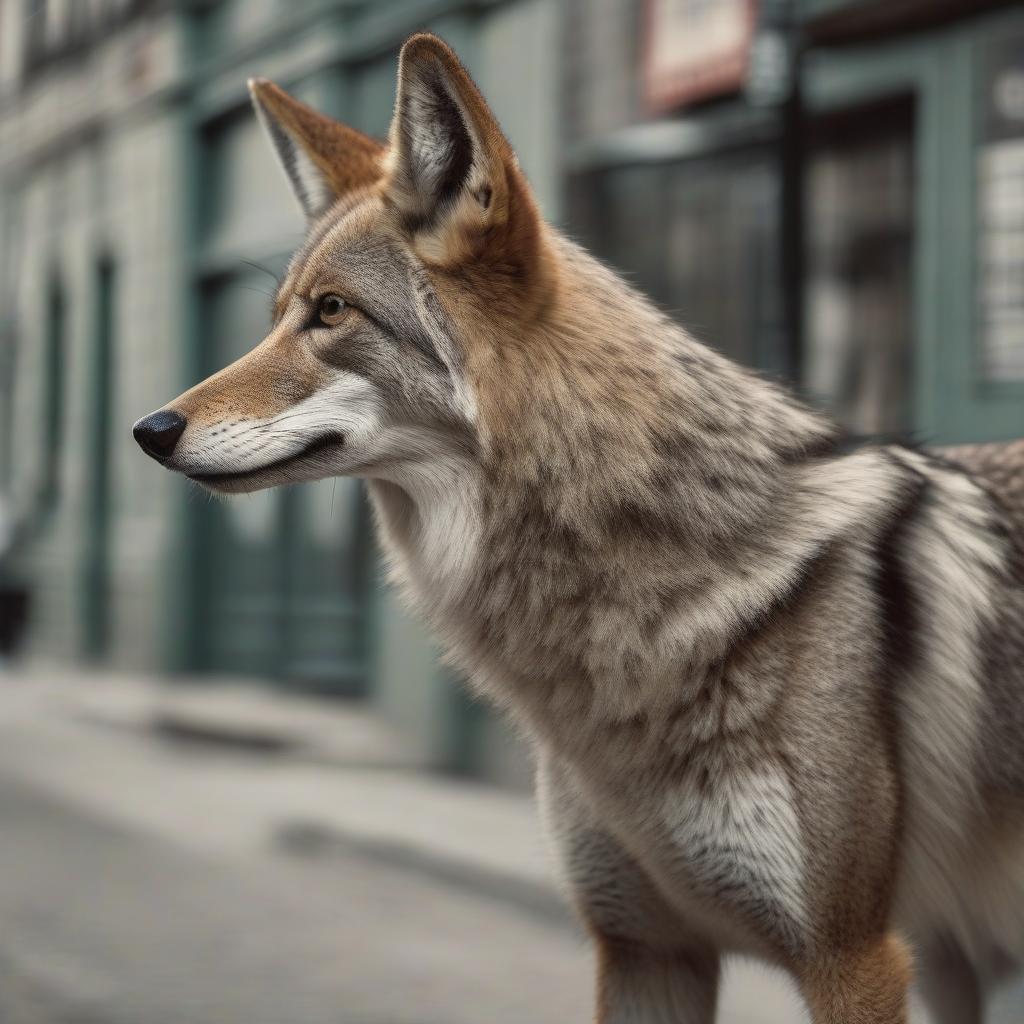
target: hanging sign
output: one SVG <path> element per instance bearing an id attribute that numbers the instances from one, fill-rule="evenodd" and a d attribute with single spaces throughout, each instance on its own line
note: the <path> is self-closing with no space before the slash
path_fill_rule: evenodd
<path id="1" fill-rule="evenodd" d="M 745 81 L 755 18 L 755 0 L 647 0 L 643 61 L 643 89 L 647 105 L 653 111 L 658 112 L 739 90 Z"/>

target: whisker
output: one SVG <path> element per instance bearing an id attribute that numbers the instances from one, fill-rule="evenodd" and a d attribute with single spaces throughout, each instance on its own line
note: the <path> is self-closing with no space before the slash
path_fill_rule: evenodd
<path id="1" fill-rule="evenodd" d="M 280 286 L 283 282 L 283 278 L 280 278 L 275 272 L 259 263 L 247 259 L 241 258 L 240 262 L 271 277 L 274 281 L 276 285 Z"/>
<path id="2" fill-rule="evenodd" d="M 235 283 L 233 287 L 243 290 L 248 290 L 266 296 L 272 300 L 276 297 L 272 293 L 260 288 Z"/>

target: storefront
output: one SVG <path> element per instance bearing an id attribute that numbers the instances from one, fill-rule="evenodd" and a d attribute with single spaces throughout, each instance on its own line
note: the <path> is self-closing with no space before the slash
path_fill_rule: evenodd
<path id="1" fill-rule="evenodd" d="M 570 226 L 601 254 L 630 275 L 699 337 L 762 370 L 787 376 L 858 434 L 913 437 L 935 443 L 1019 436 L 1024 430 L 1024 16 L 1021 5 L 811 0 L 790 7 L 791 33 L 786 31 L 786 4 L 650 0 L 633 40 L 645 63 L 618 123 L 594 128 L 584 102 L 573 106 L 575 141 L 570 163 Z M 601 66 L 582 29 L 575 38 L 584 54 L 571 69 L 570 95 L 588 96 L 587 77 Z M 666 45 L 671 38 L 710 40 L 705 47 Z M 785 89 L 786 65 L 794 68 L 794 94 Z M 786 198 L 796 184 L 796 209 Z"/>

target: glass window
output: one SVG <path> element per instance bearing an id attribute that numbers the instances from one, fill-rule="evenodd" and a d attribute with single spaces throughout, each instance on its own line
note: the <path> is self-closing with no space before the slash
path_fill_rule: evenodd
<path id="1" fill-rule="evenodd" d="M 776 247 L 778 226 L 775 176 L 769 158 L 760 150 L 744 150 L 693 160 L 610 168 L 581 175 L 571 183 L 568 200 L 570 233 L 612 266 L 704 342 L 741 361 L 771 370 L 778 368 L 779 324 Z"/>
<path id="2" fill-rule="evenodd" d="M 910 427 L 911 345 L 911 267 L 914 190 L 913 155 L 913 108 L 911 102 L 900 100 L 831 116 L 814 127 L 807 174 L 806 347 L 802 380 L 809 394 L 824 404 L 846 428 L 860 435 L 902 435 Z"/>
<path id="3" fill-rule="evenodd" d="M 777 180 L 770 160 L 761 152 L 740 152 L 681 164 L 673 170 L 669 211 L 669 243 L 667 264 L 669 307 L 694 336 L 738 361 L 773 371 L 780 367 L 780 312 L 778 302 L 778 223 Z"/>
<path id="4" fill-rule="evenodd" d="M 247 108 L 239 112 L 210 124 L 203 135 L 204 177 L 200 229 L 204 257 L 214 262 L 229 260 L 241 254 L 265 253 L 269 247 L 292 248 L 302 239 L 304 224 L 300 209 L 274 156 L 263 128 Z"/>
<path id="5" fill-rule="evenodd" d="M 982 55 L 981 121 L 982 133 L 977 159 L 978 201 L 978 261 L 977 332 L 983 376 L 992 381 L 1024 381 L 1024 33 L 990 42 Z"/>

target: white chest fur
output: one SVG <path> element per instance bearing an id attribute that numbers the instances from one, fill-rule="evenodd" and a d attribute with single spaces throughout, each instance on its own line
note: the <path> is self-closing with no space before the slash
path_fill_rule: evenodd
<path id="1" fill-rule="evenodd" d="M 385 477 L 370 481 L 370 489 L 387 552 L 391 557 L 396 575 L 409 586 L 420 604 L 437 611 L 453 606 L 464 593 L 475 566 L 481 531 L 477 469 L 465 461 L 452 455 L 424 463 L 411 463 L 389 468 Z"/>

